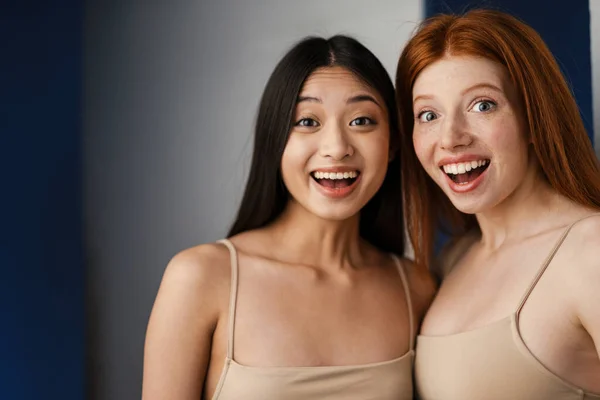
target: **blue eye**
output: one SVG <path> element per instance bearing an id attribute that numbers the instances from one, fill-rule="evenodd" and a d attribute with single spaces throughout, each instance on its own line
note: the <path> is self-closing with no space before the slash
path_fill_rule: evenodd
<path id="1" fill-rule="evenodd" d="M 476 112 L 487 112 L 492 110 L 496 105 L 494 102 L 487 100 L 482 100 L 478 101 L 473 105 L 472 110 Z"/>
<path id="2" fill-rule="evenodd" d="M 295 123 L 295 126 L 306 127 L 315 127 L 319 126 L 318 122 L 311 118 L 303 118 L 301 119 Z"/>
<path id="3" fill-rule="evenodd" d="M 437 115 L 434 112 L 430 111 L 424 111 L 420 113 L 417 116 L 420 122 L 430 122 L 436 119 L 437 119 Z"/>
<path id="4" fill-rule="evenodd" d="M 350 126 L 360 126 L 371 125 L 375 124 L 375 121 L 367 117 L 359 117 L 350 122 Z"/>

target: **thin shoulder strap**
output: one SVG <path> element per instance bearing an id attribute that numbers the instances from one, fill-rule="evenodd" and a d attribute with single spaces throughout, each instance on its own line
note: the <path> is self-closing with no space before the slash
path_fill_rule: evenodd
<path id="1" fill-rule="evenodd" d="M 409 285 L 403 265 L 399 258 L 395 254 L 391 254 L 391 255 L 398 270 L 401 278 L 404 289 L 408 309 L 409 323 L 409 348 L 412 352 L 414 344 L 414 324 L 413 309 Z"/>
<path id="2" fill-rule="evenodd" d="M 561 246 L 573 227 L 579 222 L 588 218 L 595 216 L 600 216 L 600 214 L 592 214 L 575 221 L 568 226 L 563 233 L 547 257 L 522 298 L 516 311 L 517 318 L 518 317 L 525 303 L 540 279 L 553 259 L 555 255 Z"/>
<path id="3" fill-rule="evenodd" d="M 228 249 L 230 254 L 231 276 L 230 298 L 229 307 L 228 335 L 227 348 L 227 358 L 233 360 L 235 316 L 237 296 L 238 286 L 238 261 L 237 252 L 233 244 L 227 239 L 222 239 L 217 242 L 224 244 Z"/>

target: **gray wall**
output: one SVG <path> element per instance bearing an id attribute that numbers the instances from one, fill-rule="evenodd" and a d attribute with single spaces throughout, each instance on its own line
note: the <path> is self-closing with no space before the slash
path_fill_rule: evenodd
<path id="1" fill-rule="evenodd" d="M 595 138 L 594 139 L 596 153 L 600 158 L 600 0 L 589 0 L 590 6 L 591 25 L 590 30 L 591 34 L 592 68 L 593 99 L 594 131 Z"/>
<path id="2" fill-rule="evenodd" d="M 421 15 L 421 2 L 417 0 L 388 0 L 375 3 L 355 0 L 323 1 L 270 0 L 194 2 L 177 1 L 159 2 L 88 0 L 86 12 L 85 69 L 85 216 L 87 264 L 89 360 L 89 397 L 93 399 L 120 400 L 140 398 L 144 335 L 149 314 L 164 269 L 171 256 L 183 248 L 223 237 L 234 215 L 242 193 L 250 159 L 252 127 L 260 94 L 272 69 L 287 48 L 307 34 L 331 35 L 341 33 L 354 35 L 378 55 L 390 73 L 394 73 L 399 52 Z"/>

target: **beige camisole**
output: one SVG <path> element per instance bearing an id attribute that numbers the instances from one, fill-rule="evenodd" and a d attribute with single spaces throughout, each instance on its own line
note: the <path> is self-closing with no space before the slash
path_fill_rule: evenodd
<path id="1" fill-rule="evenodd" d="M 231 287 L 228 329 L 228 338 L 227 355 L 222 373 L 213 398 L 220 400 L 282 400 L 328 399 L 333 400 L 413 400 L 412 368 L 414 354 L 413 345 L 413 320 L 410 294 L 405 273 L 399 260 L 394 255 L 394 260 L 400 273 L 407 299 L 410 323 L 410 344 L 409 351 L 401 357 L 388 361 L 359 365 L 303 367 L 254 367 L 238 364 L 234 359 L 234 335 L 238 280 L 238 268 L 237 251 L 229 240 L 220 240 L 229 249 L 231 258 Z"/>
<path id="2" fill-rule="evenodd" d="M 427 400 L 555 400 L 600 399 L 600 395 L 588 393 L 563 379 L 548 369 L 532 354 L 523 340 L 519 330 L 519 316 L 522 308 L 539 280 L 575 223 L 567 228 L 550 253 L 527 290 L 514 313 L 503 319 L 482 327 L 456 334 L 441 336 L 418 336 L 416 350 L 415 375 L 416 390 L 420 399 Z"/>

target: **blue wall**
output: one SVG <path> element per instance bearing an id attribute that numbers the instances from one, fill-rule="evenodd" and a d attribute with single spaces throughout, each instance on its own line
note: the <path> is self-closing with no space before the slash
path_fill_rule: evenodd
<path id="1" fill-rule="evenodd" d="M 590 139 L 593 142 L 592 85 L 590 34 L 590 21 L 589 0 L 574 0 L 553 2 L 546 0 L 495 0 L 477 1 L 455 0 L 425 0 L 425 6 L 426 16 L 432 16 L 438 13 L 451 12 L 459 13 L 475 7 L 484 7 L 493 8 L 504 11 L 516 16 L 530 25 L 539 32 L 557 59 L 574 93 Z"/>
<path id="2" fill-rule="evenodd" d="M 0 1 L 0 89 L 1 109 L 0 113 L 2 189 L 0 200 L 2 215 L 0 227 L 0 322 L 0 399 L 84 399 L 84 271 L 82 251 L 81 150 L 82 45 L 83 3 L 73 0 L 55 1 Z"/>

